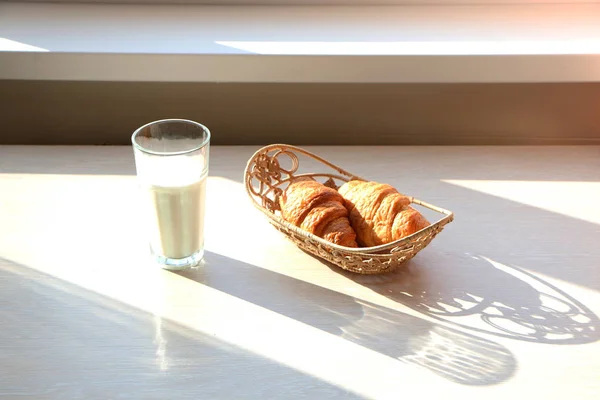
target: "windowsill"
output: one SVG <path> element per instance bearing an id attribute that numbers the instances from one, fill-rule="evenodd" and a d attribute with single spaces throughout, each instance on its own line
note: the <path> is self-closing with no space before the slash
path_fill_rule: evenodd
<path id="1" fill-rule="evenodd" d="M 0 48 L 13 50 L 0 53 L 0 79 L 44 80 L 174 82 L 311 82 L 334 83 L 543 82 L 600 82 L 600 4 L 357 7 L 195 6 L 48 4 L 0 3 Z"/>

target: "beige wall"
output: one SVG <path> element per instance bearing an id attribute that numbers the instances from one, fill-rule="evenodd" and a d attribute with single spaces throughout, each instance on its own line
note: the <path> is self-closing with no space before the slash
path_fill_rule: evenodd
<path id="1" fill-rule="evenodd" d="M 137 127 L 152 120 L 175 117 L 192 119 L 206 124 L 213 133 L 213 144 L 264 144 L 278 142 L 298 144 L 600 144 L 600 83 L 571 84 L 269 84 L 163 83 L 0 81 L 0 114 L 3 128 L 0 132 L 0 144 L 128 144 L 131 132 Z"/>

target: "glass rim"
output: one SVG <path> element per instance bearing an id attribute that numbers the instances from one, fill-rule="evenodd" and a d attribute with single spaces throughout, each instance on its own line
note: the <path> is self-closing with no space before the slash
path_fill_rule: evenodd
<path id="1" fill-rule="evenodd" d="M 210 130 L 204 125 L 193 120 L 173 118 L 174 119 L 164 119 L 152 121 L 141 126 L 134 131 L 131 137 L 133 147 L 142 152 L 147 154 L 165 156 L 169 156 L 182 155 L 194 152 L 203 148 L 210 142 L 211 137 Z M 163 123 L 168 123 L 171 122 L 182 122 L 191 124 L 201 128 L 206 134 L 206 138 L 198 145 L 188 150 L 174 151 L 165 151 L 165 152 L 150 150 L 145 148 L 136 142 L 137 135 L 144 129 L 152 125 Z"/>

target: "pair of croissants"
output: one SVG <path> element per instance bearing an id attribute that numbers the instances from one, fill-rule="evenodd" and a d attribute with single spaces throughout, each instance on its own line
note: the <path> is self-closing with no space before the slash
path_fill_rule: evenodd
<path id="1" fill-rule="evenodd" d="M 416 210 L 409 206 L 411 200 L 389 185 L 370 181 L 353 180 L 343 184 L 337 191 L 311 178 L 301 178 L 291 182 L 279 199 L 283 219 L 304 230 L 335 244 L 348 247 L 370 247 L 389 243 L 412 234 L 428 226 L 429 222 Z"/>

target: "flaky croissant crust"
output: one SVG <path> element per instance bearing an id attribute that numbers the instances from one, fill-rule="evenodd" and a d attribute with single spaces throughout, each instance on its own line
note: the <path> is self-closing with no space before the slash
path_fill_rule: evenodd
<path id="1" fill-rule="evenodd" d="M 411 200 L 389 185 L 380 183 L 354 180 L 346 183 L 340 187 L 339 192 L 344 198 L 346 207 L 349 213 L 350 224 L 357 234 L 357 241 L 360 246 L 368 247 L 386 244 L 412 234 L 428 226 L 429 222 L 416 210 L 409 206 Z"/>
<path id="2" fill-rule="evenodd" d="M 343 197 L 334 189 L 328 187 L 312 179 L 299 179 L 292 182 L 279 198 L 282 216 L 285 220 L 302 229 L 326 240 L 339 245 L 349 247 L 357 247 L 356 234 L 348 219 L 348 211 L 345 205 Z"/>

